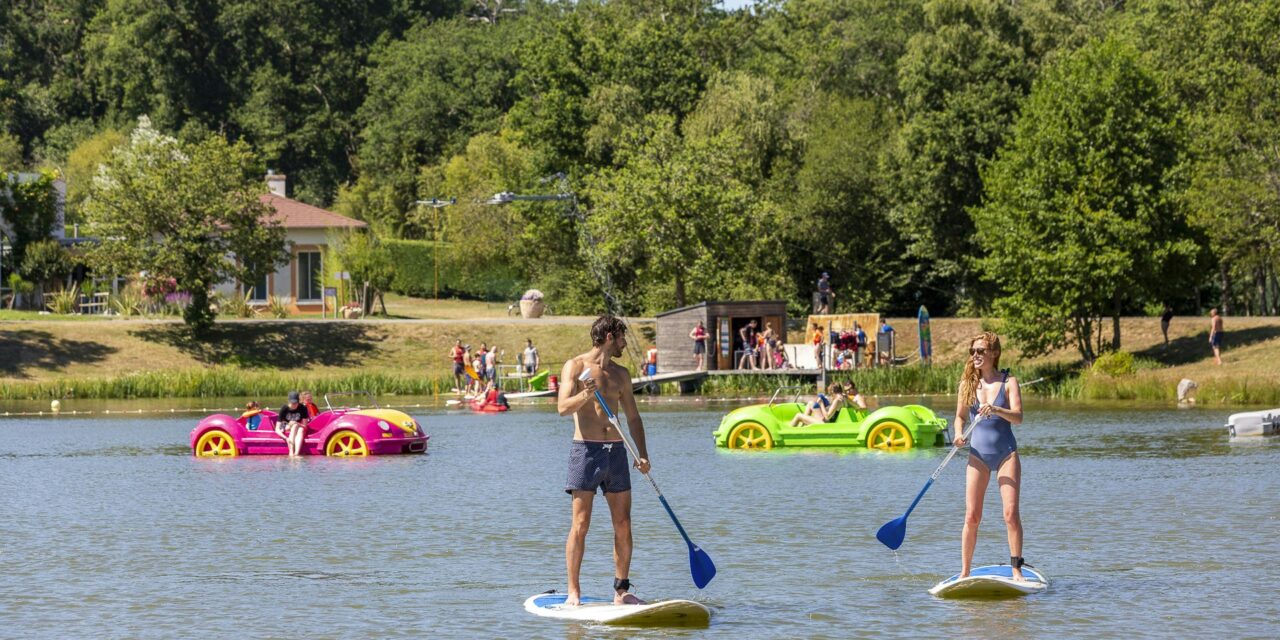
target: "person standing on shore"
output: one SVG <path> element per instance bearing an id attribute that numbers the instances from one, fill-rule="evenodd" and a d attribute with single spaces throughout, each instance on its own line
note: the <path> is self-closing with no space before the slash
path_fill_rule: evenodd
<path id="1" fill-rule="evenodd" d="M 823 347 L 824 337 L 822 328 L 816 323 L 812 323 L 812 336 L 811 338 L 816 365 L 816 369 L 823 370 Z"/>
<path id="2" fill-rule="evenodd" d="M 493 345 L 486 354 L 484 363 L 487 376 L 490 382 L 496 382 L 497 378 L 498 355 L 499 349 L 497 345 Z"/>
<path id="3" fill-rule="evenodd" d="M 535 375 L 539 364 L 539 354 L 531 339 L 527 339 L 527 345 L 523 352 L 523 365 L 526 373 L 529 377 Z"/>
<path id="4" fill-rule="evenodd" d="M 1023 417 L 1019 385 L 1017 379 L 998 369 L 1001 348 L 999 337 L 991 332 L 984 332 L 971 339 L 969 354 L 960 382 L 954 422 L 954 442 L 957 447 L 969 444 L 969 457 L 966 475 L 966 513 L 962 531 L 961 578 L 969 576 L 983 509 L 985 493 L 993 472 L 997 474 L 1010 552 L 1013 579 L 1021 580 L 1023 530 L 1019 510 L 1021 467 L 1012 425 L 1022 423 Z M 963 429 L 966 420 L 974 425 L 966 440 Z"/>
<path id="5" fill-rule="evenodd" d="M 1164 341 L 1164 346 L 1166 350 L 1169 345 L 1168 330 L 1174 313 L 1170 306 L 1166 303 L 1163 307 L 1160 323 Z"/>
<path id="6" fill-rule="evenodd" d="M 453 371 L 455 379 L 455 392 L 460 395 L 464 393 L 465 387 L 463 383 L 463 379 L 465 375 L 465 367 L 466 351 L 463 346 L 460 338 L 450 350 L 449 356 L 453 362 Z"/>
<path id="7" fill-rule="evenodd" d="M 699 320 L 689 334 L 690 339 L 693 340 L 693 351 L 695 359 L 695 370 L 703 370 L 705 363 L 707 332 L 701 320 Z"/>
<path id="8" fill-rule="evenodd" d="M 1217 308 L 1213 308 L 1210 313 L 1211 329 L 1209 338 L 1209 342 L 1213 352 L 1216 365 L 1221 366 L 1222 364 L 1220 352 L 1222 346 L 1223 332 L 1223 319 L 1219 314 Z"/>
<path id="9" fill-rule="evenodd" d="M 750 369 L 754 370 L 756 367 L 755 355 L 757 321 L 752 319 L 739 330 L 742 347 L 742 354 L 737 365 L 737 369 Z"/>
<path id="10" fill-rule="evenodd" d="M 560 415 L 574 417 L 574 434 L 569 457 L 568 479 L 564 491 L 571 496 L 571 525 L 566 544 L 566 564 L 568 579 L 566 606 L 578 606 L 581 597 L 580 572 L 596 489 L 602 490 L 609 508 L 614 532 L 615 604 L 640 604 L 640 600 L 630 593 L 629 569 L 633 548 L 630 513 L 632 499 L 627 450 L 622 437 L 596 399 L 597 390 L 615 414 L 624 413 L 639 458 L 632 464 L 644 474 L 650 471 L 644 427 L 632 391 L 630 373 L 613 359 L 621 356 L 626 346 L 626 325 L 613 315 L 603 315 L 594 322 L 590 331 L 592 349 L 565 362 L 556 406 Z M 585 370 L 591 374 L 585 381 L 578 379 Z"/>

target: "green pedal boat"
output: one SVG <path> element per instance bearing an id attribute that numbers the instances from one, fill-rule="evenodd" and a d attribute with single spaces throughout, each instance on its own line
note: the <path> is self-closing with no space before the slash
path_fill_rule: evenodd
<path id="1" fill-rule="evenodd" d="M 718 446 L 734 449 L 769 449 L 780 446 L 864 447 L 883 450 L 902 450 L 917 447 L 949 446 L 950 440 L 947 420 L 938 416 L 929 408 L 919 405 L 887 406 L 872 410 L 845 408 L 841 410 L 835 420 L 827 423 L 795 427 L 788 426 L 793 418 L 805 405 L 799 401 L 799 391 L 789 402 L 777 402 L 779 395 L 795 387 L 785 387 L 777 390 L 769 402 L 739 408 L 726 415 L 713 435 Z"/>

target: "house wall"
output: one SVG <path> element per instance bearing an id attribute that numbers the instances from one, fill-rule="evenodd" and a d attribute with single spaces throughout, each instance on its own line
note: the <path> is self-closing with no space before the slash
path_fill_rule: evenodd
<path id="1" fill-rule="evenodd" d="M 694 327 L 697 321 L 701 320 L 710 332 L 707 322 L 707 305 L 698 305 L 658 317 L 656 323 L 656 345 L 658 349 L 658 372 L 689 371 L 695 369 L 695 360 L 693 352 L 693 342 L 689 337 L 689 333 Z M 713 349 L 710 333 L 708 339 L 708 350 Z"/>
<path id="2" fill-rule="evenodd" d="M 322 228 L 286 229 L 286 243 L 289 253 L 289 262 L 268 276 L 268 287 L 270 295 L 284 298 L 290 302 L 301 312 L 320 312 L 322 308 L 320 301 L 297 304 L 296 287 L 298 267 L 297 255 L 298 251 L 311 251 L 318 250 L 326 254 L 329 229 Z M 239 282 L 225 282 L 215 287 L 215 291 L 224 295 L 244 295 L 244 290 Z M 322 263 L 326 269 L 328 265 L 324 263 L 328 255 L 322 257 Z"/>

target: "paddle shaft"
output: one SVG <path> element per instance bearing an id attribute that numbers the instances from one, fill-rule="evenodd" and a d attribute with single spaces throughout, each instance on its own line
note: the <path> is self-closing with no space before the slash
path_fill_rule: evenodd
<path id="1" fill-rule="evenodd" d="M 598 390 L 594 390 L 594 395 L 619 434 L 632 457 L 638 461 L 641 457 L 629 438 L 625 433 L 616 415 L 608 406 L 605 400 Z M 662 505 L 677 528 L 681 536 L 688 545 L 693 546 L 692 542 L 656 483 L 648 472 L 642 472 L 655 491 Z"/>
<path id="2" fill-rule="evenodd" d="M 932 484 L 940 475 L 943 470 L 956 455 L 961 445 L 954 445 L 951 450 L 941 463 L 931 475 L 929 479 L 915 498 L 902 517 L 904 519 L 913 511 Z M 975 422 L 974 420 L 964 432 L 962 437 L 967 439 L 974 427 Z"/>

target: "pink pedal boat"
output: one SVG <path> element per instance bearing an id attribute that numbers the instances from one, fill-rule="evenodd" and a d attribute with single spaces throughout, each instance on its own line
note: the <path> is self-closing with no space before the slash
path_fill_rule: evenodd
<path id="1" fill-rule="evenodd" d="M 425 453 L 429 437 L 412 417 L 400 411 L 379 408 L 369 392 L 361 391 L 329 394 L 324 396 L 326 407 L 307 426 L 302 451 L 303 455 L 322 455 L 336 457 Z M 273 411 L 265 410 L 255 415 L 237 418 L 224 414 L 211 415 L 200 421 L 189 435 L 194 456 L 213 457 L 247 455 L 288 455 L 286 441 L 274 431 L 277 414 Z M 369 408 L 334 406 L 330 397 L 361 395 L 367 399 Z"/>

